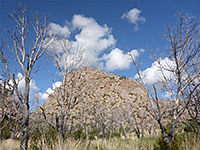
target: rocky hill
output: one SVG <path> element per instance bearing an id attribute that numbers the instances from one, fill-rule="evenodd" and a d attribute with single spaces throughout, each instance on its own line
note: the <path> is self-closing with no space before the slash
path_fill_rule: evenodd
<path id="1" fill-rule="evenodd" d="M 111 105 L 117 104 L 122 106 L 123 103 L 127 103 L 134 104 L 135 108 L 140 106 L 145 103 L 146 99 L 147 89 L 138 82 L 138 81 L 130 79 L 126 79 L 126 77 L 122 76 L 118 76 L 111 74 L 107 74 L 103 71 L 101 71 L 98 69 L 94 69 L 86 66 L 86 67 L 76 71 L 76 75 L 79 76 L 81 75 L 82 80 L 80 84 L 82 85 L 81 90 L 85 90 L 82 96 L 80 97 L 86 97 L 82 100 L 85 101 L 91 101 L 92 99 L 93 103 L 95 100 L 109 104 L 113 104 Z M 54 102 L 56 104 L 55 94 L 57 98 L 60 93 L 59 92 L 59 88 L 57 88 L 53 94 L 49 96 L 49 97 L 46 102 L 43 106 L 53 105 Z M 77 81 L 75 80 L 75 82 L 79 82 Z M 54 109 L 56 106 L 55 104 Z"/>
<path id="2" fill-rule="evenodd" d="M 80 101 L 74 108 L 70 110 L 69 115 L 68 122 L 69 130 L 73 127 L 78 125 L 82 126 L 87 125 L 95 125 L 95 127 L 101 128 L 102 124 L 105 126 L 105 129 L 118 129 L 122 127 L 129 127 L 133 128 L 137 126 L 141 128 L 151 129 L 155 124 L 146 109 L 148 103 L 147 96 L 147 90 L 142 84 L 137 81 L 123 76 L 119 76 L 111 74 L 107 74 L 103 71 L 86 66 L 84 68 L 77 70 L 75 74 L 69 74 L 66 79 L 65 86 L 67 86 L 66 91 L 67 94 L 64 96 L 73 97 L 77 97 L 77 100 Z M 59 115 L 60 113 L 59 99 L 62 97 L 61 89 L 64 84 L 54 90 L 56 91 L 50 95 L 47 100 L 42 106 L 47 116 L 49 122 L 55 125 L 55 114 Z M 44 123 L 43 114 L 39 108 L 31 114 L 31 118 L 36 122 Z M 69 103 L 67 102 L 63 104 L 68 107 Z M 73 81 L 71 80 L 73 77 Z"/>

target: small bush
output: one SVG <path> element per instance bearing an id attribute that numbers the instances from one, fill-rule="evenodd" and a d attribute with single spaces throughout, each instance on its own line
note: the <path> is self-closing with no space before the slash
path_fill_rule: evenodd
<path id="1" fill-rule="evenodd" d="M 114 77 L 110 77 L 110 80 L 114 80 L 115 78 Z"/>
<path id="2" fill-rule="evenodd" d="M 84 139 L 86 139 L 86 136 L 83 130 L 83 128 L 79 128 L 78 130 L 74 131 L 73 135 L 75 140 Z"/>
<path id="3" fill-rule="evenodd" d="M 126 79 L 126 77 L 124 76 L 120 76 L 119 79 L 120 80 Z"/>
<path id="4" fill-rule="evenodd" d="M 11 133 L 9 125 L 6 125 L 8 121 L 9 120 L 4 120 L 1 126 L 0 127 L 0 128 L 5 126 L 5 127 L 2 131 L 1 135 L 1 139 L 7 139 L 11 138 Z"/>
<path id="5" fill-rule="evenodd" d="M 182 150 L 183 148 L 184 143 L 183 145 L 183 143 L 185 138 L 184 134 L 178 134 L 180 135 L 175 135 L 175 136 L 171 143 L 171 146 L 169 146 L 169 144 L 164 140 L 163 136 L 160 136 L 157 140 L 155 145 L 154 146 L 154 150 Z"/>
<path id="6" fill-rule="evenodd" d="M 186 124 L 187 124 L 184 128 L 184 130 L 186 133 L 193 132 L 192 130 L 193 129 L 196 130 L 197 130 L 197 124 L 193 119 L 189 119 Z M 192 129 L 191 129 L 191 128 L 192 128 Z"/>
<path id="7" fill-rule="evenodd" d="M 119 132 L 113 132 L 111 136 L 113 139 L 113 137 L 120 138 L 121 137 L 121 133 Z"/>
<path id="8" fill-rule="evenodd" d="M 155 145 L 154 146 L 154 150 L 170 150 L 170 146 L 168 144 L 164 139 L 163 136 L 160 136 L 157 140 Z"/>
<path id="9" fill-rule="evenodd" d="M 37 130 L 33 132 L 30 136 L 30 149 L 35 150 L 42 150 L 42 148 L 45 144 L 46 145 L 50 148 L 52 148 L 55 143 L 56 143 L 58 134 L 57 131 L 56 131 L 51 128 L 47 129 L 49 130 L 40 130 L 42 131 Z"/>

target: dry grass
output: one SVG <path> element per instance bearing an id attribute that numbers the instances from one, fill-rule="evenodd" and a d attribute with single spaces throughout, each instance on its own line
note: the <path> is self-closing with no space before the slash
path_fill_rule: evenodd
<path id="1" fill-rule="evenodd" d="M 63 145 L 59 139 L 51 148 L 44 144 L 44 139 L 37 143 L 37 146 L 41 146 L 41 149 L 44 150 L 153 150 L 155 140 L 150 139 L 132 140 L 127 143 L 122 139 L 112 138 L 114 139 L 106 140 L 102 139 L 90 141 L 83 141 L 71 139 L 67 139 L 64 143 Z M 20 142 L 19 141 L 9 140 L 11 139 L 8 140 L 0 141 L 0 150 L 18 150 Z M 200 150 L 200 144 L 199 144 L 192 139 L 185 142 L 185 150 Z"/>
<path id="2" fill-rule="evenodd" d="M 15 140 L 9 139 L 8 140 L 0 141 L 0 150 L 19 150 L 20 144 L 20 142 Z"/>
<path id="3" fill-rule="evenodd" d="M 153 145 L 148 143 L 142 144 L 142 142 L 137 140 L 132 140 L 128 143 L 125 142 L 125 140 L 119 139 L 114 139 L 106 140 L 102 139 L 90 141 L 83 141 L 71 139 L 67 139 L 64 143 L 63 145 L 59 139 L 57 143 L 50 148 L 45 144 L 44 143 L 44 139 L 37 143 L 37 146 L 40 146 L 42 150 L 141 150 L 139 149 L 146 150 L 146 149 L 150 150 L 153 149 Z M 10 140 L 6 140 L 0 143 L 0 150 L 18 150 L 20 142 L 18 141 Z M 149 146 L 149 149 L 148 148 Z"/>
<path id="4" fill-rule="evenodd" d="M 38 144 L 38 146 L 41 146 L 42 150 L 142 150 L 153 150 L 153 144 L 152 140 L 147 141 L 137 140 L 132 140 L 127 143 L 126 142 L 126 141 L 122 139 L 112 138 L 114 139 L 106 140 L 102 139 L 90 141 L 83 141 L 71 139 L 67 139 L 64 143 L 63 145 L 59 139 L 57 143 L 50 148 L 46 145 L 45 145 L 43 140 L 42 140 L 36 144 Z"/>

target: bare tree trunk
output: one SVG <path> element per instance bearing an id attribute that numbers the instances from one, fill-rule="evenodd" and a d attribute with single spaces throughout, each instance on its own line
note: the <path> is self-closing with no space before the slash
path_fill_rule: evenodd
<path id="1" fill-rule="evenodd" d="M 97 121 L 95 121 L 95 127 L 96 131 L 97 139 L 99 139 L 99 130 Z"/>
<path id="2" fill-rule="evenodd" d="M 130 126 L 129 133 L 129 140 L 131 140 L 131 128 Z"/>
<path id="3" fill-rule="evenodd" d="M 155 135 L 155 127 L 153 125 L 153 134 L 152 136 L 154 139 Z"/>
<path id="4" fill-rule="evenodd" d="M 70 126 L 69 133 L 71 136 L 73 125 L 73 118 L 72 118 Z"/>
<path id="5" fill-rule="evenodd" d="M 125 129 L 123 123 L 121 123 L 121 125 L 123 132 L 126 142 L 128 141 L 127 136 L 126 130 Z"/>
<path id="6" fill-rule="evenodd" d="M 63 129 L 64 127 L 64 117 L 62 113 L 61 114 L 59 122 L 60 123 L 59 126 L 59 132 L 60 138 L 62 141 L 62 143 L 64 143 L 65 133 Z"/>
<path id="7" fill-rule="evenodd" d="M 156 131 L 155 130 L 155 123 L 153 121 L 153 133 L 152 137 L 155 138 Z"/>
<path id="8" fill-rule="evenodd" d="M 29 120 L 29 95 L 30 85 L 29 74 L 26 74 L 25 79 L 25 92 L 24 96 L 25 94 L 24 104 L 25 104 L 23 108 L 24 109 L 23 111 L 24 117 L 22 123 L 22 130 L 21 139 L 20 146 L 20 150 L 24 150 L 28 149 L 28 142 L 29 136 L 28 136 Z"/>
<path id="9" fill-rule="evenodd" d="M 29 116 L 27 116 L 25 120 L 24 118 L 24 122 L 22 124 L 22 128 L 23 128 L 21 136 L 20 146 L 20 150 L 24 150 L 28 149 L 28 129 L 29 125 L 28 127 L 29 122 L 28 124 L 29 120 Z"/>
<path id="10" fill-rule="evenodd" d="M 142 121 L 142 137 L 144 137 L 144 121 Z"/>
<path id="11" fill-rule="evenodd" d="M 132 125 L 134 130 L 136 134 L 138 139 L 140 138 L 140 131 L 138 126 L 136 121 L 136 125 L 133 120 L 132 122 Z"/>
<path id="12" fill-rule="evenodd" d="M 105 133 L 105 127 L 104 123 L 101 123 L 102 135 L 103 138 L 105 139 L 106 138 Z"/>
<path id="13" fill-rule="evenodd" d="M 88 128 L 86 124 L 85 126 L 86 138 L 87 141 L 88 139 Z"/>

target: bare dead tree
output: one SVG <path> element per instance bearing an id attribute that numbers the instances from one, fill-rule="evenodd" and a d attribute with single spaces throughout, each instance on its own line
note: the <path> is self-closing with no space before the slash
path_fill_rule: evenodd
<path id="1" fill-rule="evenodd" d="M 45 52 L 48 47 L 48 44 L 51 38 L 46 39 L 47 28 L 46 23 L 46 17 L 40 17 L 36 14 L 31 14 L 28 21 L 28 12 L 26 7 L 19 5 L 17 12 L 11 13 L 9 17 L 13 20 L 16 25 L 16 30 L 11 31 L 7 30 L 10 35 L 13 43 L 13 46 L 8 45 L 8 47 L 6 50 L 0 49 L 0 58 L 4 67 L 2 70 L 8 79 L 12 81 L 14 93 L 16 98 L 12 101 L 17 117 L 22 129 L 21 133 L 21 137 L 20 150 L 28 149 L 28 144 L 29 114 L 30 107 L 29 104 L 30 100 L 29 96 L 30 86 L 30 82 L 33 77 L 37 71 L 33 72 L 33 69 L 37 61 Z M 13 61 L 6 56 L 9 52 L 13 53 L 15 58 L 13 59 L 17 61 L 18 68 L 21 68 L 25 81 L 25 90 L 20 92 L 18 85 L 18 80 L 11 68 L 9 61 Z M 30 45 L 31 41 L 29 40 L 33 40 L 33 46 Z M 29 34 L 32 33 L 34 34 Z"/>
<path id="2" fill-rule="evenodd" d="M 141 135 L 141 132 L 139 126 L 139 118 L 135 116 L 139 114 L 137 113 L 132 108 L 134 107 L 130 105 L 132 104 L 127 104 L 129 105 L 131 106 L 127 106 L 127 108 L 122 112 L 124 112 L 124 116 L 127 120 L 129 124 L 130 128 L 132 128 L 136 134 L 137 138 L 139 139 Z"/>
<path id="3" fill-rule="evenodd" d="M 162 80 L 159 84 L 163 91 L 169 93 L 172 100 L 172 104 L 170 108 L 171 110 L 171 118 L 170 123 L 171 125 L 169 134 L 167 133 L 163 121 L 163 115 L 161 111 L 157 90 L 154 85 L 154 90 L 155 96 L 151 97 L 149 93 L 148 98 L 151 105 L 152 115 L 157 121 L 160 127 L 163 136 L 165 141 L 170 145 L 172 140 L 173 140 L 176 132 L 178 123 L 181 116 L 184 112 L 187 106 L 182 103 L 186 101 L 190 100 L 185 98 L 188 96 L 184 94 L 184 91 L 188 89 L 199 77 L 200 72 L 199 70 L 195 72 L 194 70 L 196 67 L 194 66 L 199 66 L 199 59 L 200 45 L 199 38 L 200 34 L 199 21 L 195 17 L 185 16 L 181 13 L 178 16 L 178 25 L 173 27 L 167 26 L 167 32 L 165 35 L 161 36 L 170 43 L 167 49 L 168 54 L 167 57 L 170 61 L 169 63 L 163 64 L 160 57 L 157 58 L 158 68 L 162 75 Z M 136 70 L 141 81 L 142 81 L 142 75 L 140 71 L 138 65 L 133 57 L 131 57 L 134 63 Z M 165 74 L 166 72 L 170 73 L 172 77 L 169 77 Z"/>
<path id="4" fill-rule="evenodd" d="M 65 137 L 66 137 L 67 125 L 69 118 L 70 113 L 73 109 L 75 107 L 83 100 L 85 91 L 88 89 L 90 90 L 92 86 L 92 85 L 81 86 L 86 82 L 83 77 L 81 72 L 78 73 L 77 70 L 81 67 L 82 67 L 85 62 L 83 58 L 82 50 L 78 47 L 74 47 L 65 40 L 57 40 L 56 43 L 57 48 L 52 45 L 49 51 L 48 55 L 53 62 L 57 69 L 60 75 L 61 76 L 57 76 L 57 79 L 63 84 L 58 88 L 59 94 L 58 96 L 53 96 L 52 94 L 54 101 L 55 99 L 60 110 L 57 112 L 55 112 L 57 117 L 56 118 L 56 124 L 51 124 L 48 120 L 47 116 L 45 114 L 45 109 L 40 106 L 42 110 L 43 114 L 48 125 L 49 125 L 54 129 L 58 130 L 61 139 L 64 141 Z M 62 50 L 60 51 L 58 50 L 58 46 Z"/>
<path id="5" fill-rule="evenodd" d="M 164 79 L 164 91 L 168 92 L 173 100 L 171 120 L 171 125 L 170 132 L 166 138 L 166 142 L 171 143 L 175 135 L 179 119 L 185 110 L 185 106 L 183 106 L 181 101 L 185 100 L 186 96 L 183 92 L 192 85 L 194 81 L 198 78 L 200 74 L 200 70 L 194 73 L 195 66 L 200 64 L 199 58 L 200 48 L 200 33 L 199 22 L 194 17 L 184 16 L 181 12 L 178 16 L 178 25 L 175 27 L 167 27 L 167 34 L 162 37 L 167 40 L 170 45 L 168 48 L 169 54 L 168 52 L 169 57 L 174 63 L 174 67 L 169 64 L 162 65 L 158 60 Z M 164 71 L 168 71 L 172 73 L 173 78 L 170 79 L 165 76 Z"/>
<path id="6" fill-rule="evenodd" d="M 107 118 L 108 120 L 107 114 L 106 116 L 106 112 L 108 112 L 108 109 L 104 102 L 98 100 L 94 102 L 93 103 L 93 114 L 95 117 L 96 129 L 97 135 L 97 139 L 99 135 L 100 134 L 98 130 L 100 129 L 102 134 L 102 138 L 106 139 L 106 131 L 108 122 Z"/>

